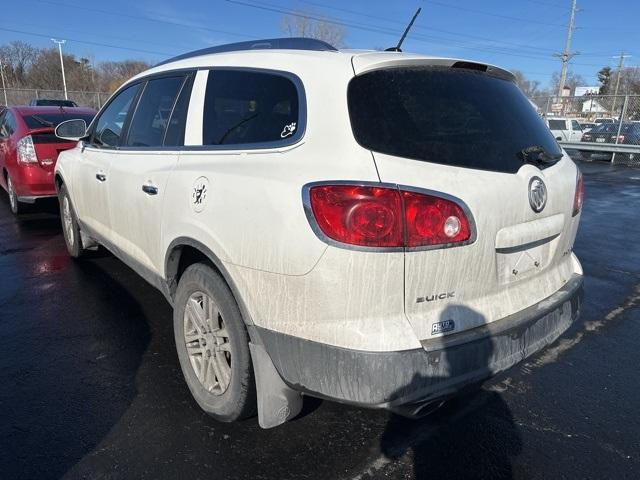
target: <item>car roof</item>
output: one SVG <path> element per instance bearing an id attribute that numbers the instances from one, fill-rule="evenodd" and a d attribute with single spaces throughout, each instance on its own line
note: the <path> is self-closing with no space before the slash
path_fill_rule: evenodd
<path id="1" fill-rule="evenodd" d="M 164 61 L 130 79 L 126 84 L 149 75 L 177 69 L 204 68 L 215 66 L 227 66 L 263 68 L 270 63 L 277 65 L 287 65 L 287 70 L 296 74 L 301 74 L 307 69 L 315 74 L 319 64 L 324 69 L 330 69 L 332 65 L 346 66 L 357 75 L 373 69 L 401 66 L 414 66 L 421 65 L 451 67 L 463 67 L 495 73 L 512 80 L 512 73 L 496 66 L 464 59 L 439 57 L 391 51 L 357 50 L 337 49 L 325 42 L 306 38 L 285 38 L 283 39 L 269 39 L 235 43 L 197 50 Z M 303 57 L 314 60 L 311 62 L 301 62 Z M 254 62 L 258 62 L 260 66 L 256 66 Z"/>
<path id="2" fill-rule="evenodd" d="M 44 114 L 57 114 L 61 113 L 66 114 L 95 114 L 97 110 L 87 107 L 71 107 L 49 106 L 13 106 L 12 109 L 21 115 Z"/>

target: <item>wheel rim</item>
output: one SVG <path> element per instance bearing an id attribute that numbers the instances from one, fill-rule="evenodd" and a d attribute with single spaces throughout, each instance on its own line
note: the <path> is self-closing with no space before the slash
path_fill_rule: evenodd
<path id="1" fill-rule="evenodd" d="M 63 197 L 63 204 L 62 213 L 65 236 L 70 247 L 74 246 L 75 239 L 74 235 L 73 222 L 71 212 L 70 204 L 67 196 Z"/>
<path id="2" fill-rule="evenodd" d="M 17 200 L 15 192 L 13 188 L 13 186 L 10 176 L 7 180 L 7 185 L 10 203 L 10 204 L 12 211 L 16 211 L 17 207 Z"/>
<path id="3" fill-rule="evenodd" d="M 184 334 L 185 344 L 192 368 L 204 389 L 215 395 L 221 395 L 228 389 L 231 378 L 231 347 L 228 334 L 222 314 L 218 306 L 210 296 L 202 292 L 195 292 L 189 298 L 186 305 L 184 316 Z"/>

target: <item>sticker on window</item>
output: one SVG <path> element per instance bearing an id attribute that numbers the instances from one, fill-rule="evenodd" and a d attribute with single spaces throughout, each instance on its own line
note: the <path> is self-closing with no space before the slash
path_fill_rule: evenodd
<path id="1" fill-rule="evenodd" d="M 293 134 L 296 128 L 296 122 L 294 122 L 287 125 L 285 125 L 283 130 L 281 133 L 281 138 L 285 138 Z"/>

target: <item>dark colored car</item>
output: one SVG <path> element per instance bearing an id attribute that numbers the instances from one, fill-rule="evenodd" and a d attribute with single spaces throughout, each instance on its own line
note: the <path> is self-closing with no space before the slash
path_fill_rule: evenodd
<path id="1" fill-rule="evenodd" d="M 32 99 L 29 106 L 48 106 L 71 107 L 78 107 L 78 105 L 73 101 L 65 99 Z"/>
<path id="2" fill-rule="evenodd" d="M 630 122 L 624 122 L 620 128 L 620 123 L 602 123 L 583 135 L 580 142 L 598 143 L 603 144 L 621 144 L 640 145 L 640 123 Z M 596 159 L 611 160 L 613 154 L 606 152 L 595 152 L 581 151 L 582 155 L 592 159 Z M 636 154 L 623 154 L 633 159 Z"/>
<path id="3" fill-rule="evenodd" d="M 61 139 L 55 136 L 54 129 L 62 121 L 79 118 L 84 120 L 89 125 L 97 111 L 89 108 L 39 107 L 23 107 L 0 108 L 0 184 L 9 194 L 12 213 L 19 213 L 21 203 L 32 203 L 39 198 L 56 196 L 54 181 L 54 169 L 59 153 L 75 146 L 76 142 Z"/>

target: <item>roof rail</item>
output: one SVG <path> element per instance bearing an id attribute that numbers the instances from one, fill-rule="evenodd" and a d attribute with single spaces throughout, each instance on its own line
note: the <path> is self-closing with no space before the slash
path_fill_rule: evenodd
<path id="1" fill-rule="evenodd" d="M 169 59 L 155 65 L 158 66 L 180 60 L 211 54 L 246 50 L 267 49 L 307 50 L 312 51 L 338 51 L 335 47 L 326 42 L 317 39 L 298 37 L 289 37 L 285 38 L 280 38 L 257 40 L 227 44 L 201 49 L 183 54 Z"/>

